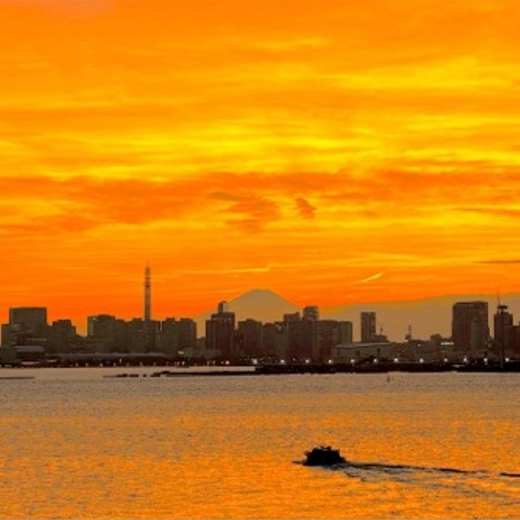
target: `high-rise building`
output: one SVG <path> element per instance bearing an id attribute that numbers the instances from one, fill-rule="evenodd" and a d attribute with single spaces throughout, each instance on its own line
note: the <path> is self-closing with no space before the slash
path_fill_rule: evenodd
<path id="1" fill-rule="evenodd" d="M 508 307 L 505 305 L 498 305 L 497 310 L 494 316 L 494 344 L 497 349 L 502 352 L 510 348 L 512 341 L 513 315 L 507 311 Z"/>
<path id="2" fill-rule="evenodd" d="M 168 355 L 175 356 L 179 348 L 179 322 L 174 318 L 166 318 L 161 324 L 161 350 Z"/>
<path id="3" fill-rule="evenodd" d="M 72 323 L 71 320 L 65 319 L 53 321 L 52 325 L 48 329 L 48 340 L 49 352 L 54 353 L 58 353 L 69 352 L 74 344 L 78 342 L 78 338 L 76 328 Z"/>
<path id="4" fill-rule="evenodd" d="M 347 321 L 325 320 L 320 320 L 318 323 L 318 346 L 319 356 L 322 361 L 330 359 L 334 348 L 338 345 L 347 345 L 352 344 L 352 322 Z"/>
<path id="5" fill-rule="evenodd" d="M 480 355 L 483 350 L 487 348 L 489 341 L 488 306 L 488 302 L 476 301 L 471 302 L 458 302 L 453 305 L 452 314 L 452 337 L 454 344 L 456 350 L 473 355 Z"/>
<path id="6" fill-rule="evenodd" d="M 124 320 L 115 317 L 111 315 L 97 315 L 87 317 L 87 330 L 89 343 L 92 345 L 95 351 L 108 352 L 122 352 L 126 351 L 127 343 L 127 325 Z"/>
<path id="7" fill-rule="evenodd" d="M 330 358 L 333 347 L 341 343 L 340 338 L 340 322 L 335 320 L 320 320 L 318 323 L 318 346 L 319 358 L 323 361 Z"/>
<path id="8" fill-rule="evenodd" d="M 222 301 L 218 303 L 217 309 L 217 313 L 221 314 L 230 312 L 229 309 L 229 303 L 226 301 Z"/>
<path id="9" fill-rule="evenodd" d="M 197 337 L 196 322 L 190 318 L 182 318 L 178 321 L 174 318 L 167 318 L 161 323 L 160 332 L 160 338 L 161 350 L 167 354 L 174 356 L 180 351 L 184 352 L 195 349 L 197 345 Z"/>
<path id="10" fill-rule="evenodd" d="M 218 312 L 211 315 L 211 319 L 206 321 L 206 349 L 211 350 L 218 349 L 221 353 L 221 357 L 229 360 L 237 357 L 237 353 L 235 347 L 235 314 L 228 311 L 227 302 L 220 302 L 218 306 Z"/>
<path id="11" fill-rule="evenodd" d="M 47 319 L 47 309 L 44 307 L 16 307 L 9 309 L 9 324 L 2 327 L 2 343 L 4 346 L 17 345 L 23 345 L 27 343 L 34 344 L 34 342 L 45 343 L 47 339 L 47 332 L 48 328 Z"/>
<path id="12" fill-rule="evenodd" d="M 178 345 L 180 350 L 186 351 L 190 349 L 195 349 L 197 346 L 197 328 L 196 323 L 193 319 L 189 318 L 181 318 L 178 323 Z"/>
<path id="13" fill-rule="evenodd" d="M 316 306 L 308 306 L 303 309 L 303 318 L 304 320 L 317 321 L 319 320 L 319 308 Z"/>
<path id="14" fill-rule="evenodd" d="M 372 343 L 376 341 L 376 312 L 361 312 L 361 343 Z"/>
<path id="15" fill-rule="evenodd" d="M 263 327 L 261 322 L 251 319 L 246 319 L 248 320 L 238 322 L 238 330 L 241 340 L 243 354 L 247 357 L 254 358 L 258 358 L 263 357 L 262 340 L 262 329 Z"/>
<path id="16" fill-rule="evenodd" d="M 286 323 L 282 322 L 276 322 L 274 323 L 265 323 L 262 328 L 262 350 L 265 356 L 272 357 L 279 359 L 287 359 L 288 336 Z"/>
<path id="17" fill-rule="evenodd" d="M 298 321 L 301 319 L 299 311 L 294 313 L 287 313 L 283 315 L 283 322 L 285 323 L 293 321 Z"/>
<path id="18" fill-rule="evenodd" d="M 318 346 L 318 321 L 314 319 L 315 313 L 308 313 L 306 318 L 300 318 L 299 312 L 294 314 L 284 314 L 284 325 L 287 337 L 287 357 L 291 360 L 300 361 L 306 359 L 316 359 L 319 357 Z"/>
<path id="19" fill-rule="evenodd" d="M 35 337 L 45 337 L 47 329 L 47 309 L 44 307 L 19 307 L 15 308 L 10 308 L 9 313 L 9 324 L 12 326 L 16 326 L 20 328 L 20 330 L 33 333 Z"/>
<path id="20" fill-rule="evenodd" d="M 344 345 L 348 345 L 353 343 L 353 326 L 352 322 L 348 321 L 339 321 L 339 343 Z"/>

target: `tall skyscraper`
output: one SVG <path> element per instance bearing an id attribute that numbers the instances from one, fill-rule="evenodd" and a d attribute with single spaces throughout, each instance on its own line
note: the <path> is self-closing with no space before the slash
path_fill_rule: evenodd
<path id="1" fill-rule="evenodd" d="M 228 360 L 236 357 L 235 340 L 235 313 L 229 312 L 229 308 L 227 302 L 220 302 L 218 305 L 218 312 L 211 315 L 211 319 L 206 321 L 206 337 L 205 339 L 206 349 L 212 350 L 217 349 L 221 351 L 221 357 Z"/>
<path id="2" fill-rule="evenodd" d="M 318 323 L 318 357 L 323 361 L 328 360 L 331 356 L 333 347 L 341 343 L 340 336 L 340 322 L 335 320 L 320 320 Z"/>
<path id="3" fill-rule="evenodd" d="M 376 312 L 361 312 L 361 343 L 373 343 L 376 339 Z"/>
<path id="4" fill-rule="evenodd" d="M 339 343 L 344 344 L 353 344 L 353 326 L 352 322 L 348 321 L 339 321 L 339 332 L 340 336 L 339 339 Z"/>
<path id="5" fill-rule="evenodd" d="M 452 337 L 456 350 L 462 351 L 476 355 L 481 354 L 481 351 L 487 347 L 489 339 L 488 308 L 488 302 L 475 301 L 473 302 L 458 302 L 453 305 L 452 324 Z"/>
<path id="6" fill-rule="evenodd" d="M 189 349 L 195 349 L 197 344 L 197 327 L 196 323 L 193 319 L 189 318 L 181 318 L 178 323 L 179 324 L 178 335 L 178 339 L 179 349 L 185 351 Z"/>
<path id="7" fill-rule="evenodd" d="M 511 346 L 513 322 L 513 315 L 507 311 L 508 307 L 505 305 L 498 305 L 496 313 L 494 316 L 494 343 L 501 353 L 502 353 Z"/>
<path id="8" fill-rule="evenodd" d="M 151 270 L 148 264 L 145 270 L 144 294 L 144 320 L 148 323 L 151 319 Z"/>
<path id="9" fill-rule="evenodd" d="M 262 348 L 262 332 L 263 326 L 261 322 L 251 319 L 246 319 L 248 320 L 238 322 L 238 331 L 242 346 L 242 354 L 248 357 L 256 358 L 260 357 L 264 354 Z"/>

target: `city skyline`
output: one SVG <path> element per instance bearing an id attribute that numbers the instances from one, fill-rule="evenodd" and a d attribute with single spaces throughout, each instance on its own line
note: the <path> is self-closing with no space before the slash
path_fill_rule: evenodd
<path id="1" fill-rule="evenodd" d="M 354 337 L 353 321 L 334 320 L 322 317 L 318 306 L 306 306 L 302 311 L 285 313 L 275 322 L 264 322 L 251 318 L 239 320 L 226 301 L 219 302 L 217 310 L 205 320 L 205 336 L 197 335 L 197 324 L 192 318 L 168 318 L 163 321 L 153 319 L 150 314 L 151 273 L 148 265 L 145 271 L 144 316 L 126 321 L 111 315 L 102 314 L 88 317 L 87 336 L 80 336 L 69 318 L 49 322 L 46 307 L 28 307 L 10 308 L 8 323 L 2 324 L 0 364 L 14 366 L 21 363 L 70 363 L 123 362 L 122 356 L 129 362 L 155 362 L 159 360 L 174 362 L 180 359 L 248 363 L 313 363 L 330 364 L 334 362 L 369 365 L 374 362 L 395 363 L 445 363 L 470 362 L 488 365 L 489 359 L 503 367 L 512 360 L 516 364 L 520 350 L 520 323 L 515 326 L 514 315 L 505 304 L 499 303 L 493 318 L 493 333 L 489 326 L 490 315 L 487 301 L 456 302 L 452 307 L 451 333 L 448 338 L 436 332 L 427 339 L 414 337 L 411 324 L 403 342 L 385 336 L 376 312 L 361 311 L 359 342 Z"/>
<path id="2" fill-rule="evenodd" d="M 299 308 L 279 295 L 267 289 L 253 289 L 235 299 L 249 298 L 249 307 L 253 301 L 254 310 L 234 307 L 232 301 L 220 300 L 213 310 L 194 316 L 168 314 L 164 316 L 153 316 L 152 311 L 153 303 L 152 294 L 153 282 L 151 265 L 147 262 L 144 271 L 142 298 L 142 315 L 122 316 L 115 312 L 97 312 L 85 317 L 87 327 L 73 327 L 81 334 L 91 335 L 91 320 L 108 317 L 122 321 L 130 319 L 130 323 L 140 321 L 146 328 L 146 335 L 154 334 L 152 324 L 179 319 L 192 321 L 197 326 L 206 323 L 206 334 L 208 333 L 207 320 L 222 317 L 227 321 L 232 315 L 232 330 L 238 320 L 255 321 L 261 323 L 279 322 L 289 316 L 301 316 L 303 320 L 320 321 L 322 309 L 318 304 Z M 456 342 L 469 344 L 474 333 L 481 338 L 481 348 L 490 336 L 490 324 L 493 319 L 488 310 L 490 302 L 477 299 L 469 301 L 456 301 L 452 303 L 452 335 Z M 358 337 L 361 343 L 387 341 L 383 323 L 371 304 L 366 304 L 358 309 L 360 321 Z M 49 323 L 54 322 L 72 321 L 69 316 L 48 319 L 48 306 L 33 306 L 27 307 L 9 306 L 9 322 L 11 322 L 13 314 L 22 309 L 32 309 L 45 312 L 45 321 Z M 414 321 L 418 317 L 412 315 L 407 325 L 405 339 L 411 339 Z M 505 312 L 508 308 L 497 294 L 497 312 Z M 479 323 L 478 332 L 470 331 L 469 323 L 473 321 L 474 315 Z M 436 334 L 446 335 L 444 331 L 431 328 L 424 338 Z M 514 325 L 513 314 L 506 312 L 510 319 L 510 326 Z M 271 310 L 270 318 L 266 318 L 264 313 L 267 308 Z M 458 320 L 462 327 L 458 332 L 454 324 Z M 352 336 L 352 328 L 354 320 L 347 321 L 351 328 L 350 335 Z M 272 309 L 278 307 L 278 314 L 272 315 Z M 330 310 L 323 318 L 331 320 Z M 198 333 L 194 333 L 194 337 L 205 337 Z M 343 321 L 337 315 L 336 320 Z M 391 341 L 398 339 L 392 336 Z M 495 332 L 497 327 L 495 318 Z"/>
<path id="3" fill-rule="evenodd" d="M 0 309 L 44 300 L 58 315 L 69 315 L 77 321 L 103 304 L 125 315 L 135 314 L 137 272 L 147 259 L 157 268 L 155 308 L 158 313 L 198 315 L 219 299 L 229 299 L 253 287 L 269 287 L 301 307 L 317 302 L 327 308 L 351 302 L 404 301 L 450 294 L 519 292 L 517 249 L 518 127 L 520 108 L 517 95 L 519 22 L 514 1 L 373 2 L 370 17 L 363 2 L 302 2 L 295 17 L 285 2 L 207 1 L 200 10 L 198 2 L 167 1 L 153 4 L 136 1 L 56 2 L 0 2 L 1 33 L 2 63 L 0 150 L 3 205 Z"/>
<path id="4" fill-rule="evenodd" d="M 439 297 L 405 301 L 396 300 L 390 301 L 377 301 L 362 303 L 352 303 L 331 307 L 322 307 L 318 302 L 317 306 L 326 317 L 336 316 L 347 313 L 351 308 L 360 314 L 366 312 L 371 314 L 373 308 L 379 308 L 383 306 L 390 308 L 403 309 L 410 308 L 413 312 L 415 317 L 412 323 L 401 324 L 401 332 L 400 336 L 405 337 L 410 325 L 416 325 L 422 321 L 417 315 L 417 309 L 413 308 L 414 304 L 420 305 L 426 302 L 446 299 L 446 306 L 451 307 L 451 301 L 475 301 L 484 300 L 493 308 L 500 303 L 500 297 L 507 302 L 509 307 L 517 307 L 520 313 L 520 293 L 497 295 L 487 294 L 468 294 L 464 295 L 446 294 Z M 65 313 L 57 314 L 54 309 L 43 302 L 36 301 L 29 305 L 11 304 L 2 313 L 4 323 L 8 317 L 10 309 L 27 307 L 32 308 L 46 308 L 49 316 L 49 322 L 65 319 L 71 319 L 77 327 L 79 333 L 86 334 L 88 326 L 87 322 L 89 316 L 107 315 L 114 316 L 124 320 L 139 319 L 144 319 L 143 313 L 137 309 L 144 307 L 142 300 L 134 303 L 135 313 L 121 313 L 115 308 L 102 307 L 103 310 L 94 311 L 88 314 L 75 319 Z M 274 295 L 301 312 L 307 305 L 301 307 L 287 300 L 282 296 L 266 288 L 253 288 L 228 300 L 215 300 L 214 306 L 194 315 L 182 312 L 174 313 L 166 310 L 156 315 L 152 315 L 152 319 L 161 321 L 170 318 L 189 318 L 200 324 L 209 316 L 218 310 L 219 301 L 226 302 L 233 307 L 233 301 L 260 292 Z M 243 319 L 253 319 L 263 322 L 269 322 L 272 318 L 266 319 L 262 318 L 262 311 L 255 312 L 246 315 L 239 311 Z M 359 334 L 361 334 L 361 326 L 356 326 Z M 440 331 L 431 329 L 431 334 Z M 444 329 L 449 326 L 447 320 Z M 417 328 L 424 330 L 423 325 Z M 397 336 L 393 332 L 392 337 Z M 427 312 L 423 315 L 427 317 Z M 392 323 L 387 323 L 390 327 Z"/>

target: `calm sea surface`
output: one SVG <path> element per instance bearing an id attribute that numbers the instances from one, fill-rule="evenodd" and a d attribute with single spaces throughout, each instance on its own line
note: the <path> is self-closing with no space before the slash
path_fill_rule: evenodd
<path id="1" fill-rule="evenodd" d="M 386 375 L 308 375 L 249 377 L 156 379 L 107 379 L 102 377 L 122 369 L 76 369 L 0 370 L 0 376 L 35 375 L 35 380 L 0 380 L 0 517 L 5 518 L 495 518 L 520 518 L 520 374 L 392 374 L 389 381 Z M 306 467 L 293 462 L 303 459 L 302 451 L 321 443 L 337 446 L 352 464 L 333 470 Z M 135 369 L 142 374 L 151 369 Z"/>

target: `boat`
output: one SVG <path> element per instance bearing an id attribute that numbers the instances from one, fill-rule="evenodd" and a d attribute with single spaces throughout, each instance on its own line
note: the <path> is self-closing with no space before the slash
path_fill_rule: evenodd
<path id="1" fill-rule="evenodd" d="M 314 448 L 310 451 L 305 452 L 306 458 L 303 464 L 309 466 L 333 466 L 338 464 L 342 464 L 346 463 L 346 459 L 342 457 L 339 450 L 331 448 L 331 446 L 319 446 Z"/>

